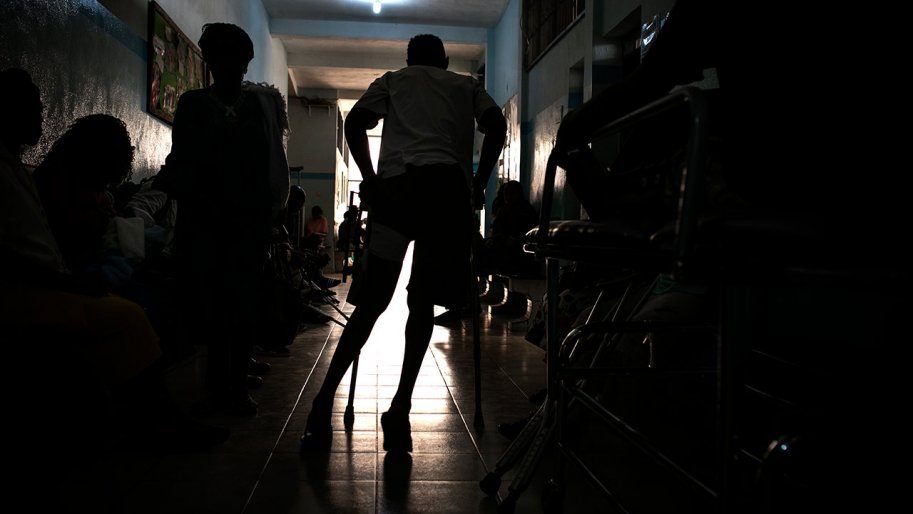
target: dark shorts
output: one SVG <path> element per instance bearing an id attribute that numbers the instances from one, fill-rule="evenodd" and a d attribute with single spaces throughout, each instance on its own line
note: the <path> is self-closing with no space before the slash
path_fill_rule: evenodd
<path id="1" fill-rule="evenodd" d="M 459 166 L 438 164 L 418 167 L 408 166 L 406 173 L 381 180 L 375 205 L 370 208 L 367 243 L 366 273 L 370 273 L 370 261 L 378 258 L 386 261 L 402 263 L 410 242 L 414 241 L 412 268 L 408 288 L 409 294 L 431 299 L 434 304 L 450 308 L 463 306 L 467 297 L 470 273 L 470 244 L 475 223 L 471 206 L 469 189 L 463 172 Z M 391 269 L 388 265 L 374 269 Z"/>

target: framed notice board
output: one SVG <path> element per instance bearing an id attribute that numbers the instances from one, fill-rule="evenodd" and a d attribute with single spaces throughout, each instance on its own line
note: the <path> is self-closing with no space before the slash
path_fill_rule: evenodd
<path id="1" fill-rule="evenodd" d="M 152 0 L 149 4 L 148 23 L 148 74 L 147 109 L 149 113 L 169 124 L 173 122 L 179 96 L 188 90 L 199 89 L 208 85 L 208 77 L 200 50 L 178 27 L 164 11 L 158 3 Z"/>

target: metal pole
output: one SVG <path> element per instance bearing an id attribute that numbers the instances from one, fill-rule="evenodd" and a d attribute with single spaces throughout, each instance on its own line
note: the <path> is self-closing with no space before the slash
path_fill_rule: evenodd
<path id="1" fill-rule="evenodd" d="M 477 262 L 478 254 L 477 239 L 473 233 L 471 245 L 470 262 L 470 269 L 471 275 L 470 279 L 471 289 L 471 293 L 470 308 L 472 312 L 474 367 L 475 408 L 474 425 L 478 430 L 484 428 L 484 421 L 482 409 L 481 366 L 481 348 L 480 303 L 478 291 Z"/>
<path id="2" fill-rule="evenodd" d="M 347 431 L 351 431 L 354 426 L 354 397 L 355 393 L 358 367 L 360 355 L 360 350 L 353 360 L 348 401 L 344 414 L 344 426 Z M 356 230 L 356 236 L 360 230 L 360 221 L 362 210 L 360 206 L 358 207 L 356 220 L 350 220 L 349 230 Z M 358 264 L 359 252 L 359 245 L 361 238 L 355 237 L 353 253 L 356 262 L 353 262 L 353 274 L 355 269 Z M 354 205 L 354 199 L 355 191 L 350 192 L 350 205 Z M 343 314 L 347 322 L 349 318 Z M 346 255 L 346 261 L 347 263 L 348 249 Z M 344 271 L 343 281 L 346 275 Z"/>

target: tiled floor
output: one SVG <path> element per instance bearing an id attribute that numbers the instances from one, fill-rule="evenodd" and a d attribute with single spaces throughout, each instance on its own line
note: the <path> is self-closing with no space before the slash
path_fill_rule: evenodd
<path id="1" fill-rule="evenodd" d="M 389 455 L 383 451 L 379 417 L 388 406 L 398 383 L 403 346 L 402 328 L 406 317 L 404 275 L 395 299 L 377 325 L 360 358 L 355 395 L 355 427 L 350 433 L 343 430 L 342 416 L 347 402 L 349 376 L 337 392 L 332 450 L 328 453 L 301 456 L 298 444 L 312 398 L 320 384 L 342 328 L 336 324 L 310 326 L 294 341 L 290 358 L 260 357 L 273 366 L 256 395 L 261 412 L 253 419 L 224 418 L 211 420 L 231 427 L 231 437 L 223 446 L 197 454 L 162 455 L 140 449 L 117 449 L 91 463 L 76 463 L 60 478 L 74 505 L 96 512 L 151 513 L 220 513 L 270 514 L 310 512 L 386 513 L 391 512 L 497 512 L 497 500 L 484 494 L 478 485 L 511 442 L 497 432 L 497 424 L 523 418 L 534 407 L 527 398 L 545 386 L 544 351 L 524 340 L 524 329 L 511 331 L 505 322 L 483 315 L 482 336 L 482 412 L 485 428 L 475 429 L 472 329 L 468 319 L 456 329 L 436 325 L 414 397 L 411 419 L 415 451 L 408 456 Z M 191 402 L 199 390 L 197 362 L 193 360 L 170 373 L 170 387 L 181 400 Z M 518 503 L 516 512 L 541 512 L 539 492 L 547 474 L 540 472 Z M 499 494 L 505 495 L 514 471 L 505 474 Z M 340 299 L 344 299 L 348 283 L 335 288 Z M 342 302 L 340 306 L 348 313 L 352 307 Z"/>

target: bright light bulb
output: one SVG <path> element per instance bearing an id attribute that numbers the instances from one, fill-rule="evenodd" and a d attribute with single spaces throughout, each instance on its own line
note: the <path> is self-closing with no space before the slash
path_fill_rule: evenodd
<path id="1" fill-rule="evenodd" d="M 379 14 L 381 11 L 381 1 L 379 0 L 375 0 L 375 1 L 373 5 L 373 10 L 374 14 Z"/>

